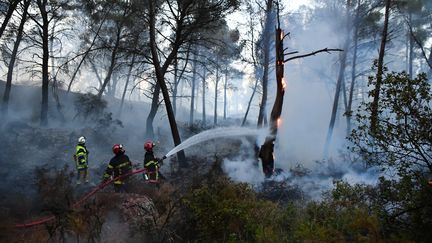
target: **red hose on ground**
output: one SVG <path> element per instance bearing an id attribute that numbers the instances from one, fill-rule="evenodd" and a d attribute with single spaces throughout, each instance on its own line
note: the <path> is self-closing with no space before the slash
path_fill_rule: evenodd
<path id="1" fill-rule="evenodd" d="M 146 169 L 139 169 L 141 170 L 136 170 L 128 173 L 109 180 L 104 182 L 103 182 L 94 188 L 93 190 L 86 194 L 79 200 L 72 205 L 72 207 L 75 207 L 79 205 L 83 202 L 85 201 L 97 192 L 105 187 L 114 181 L 130 175 L 141 173 L 146 171 Z M 43 224 L 54 219 L 55 217 L 56 216 L 52 216 L 45 218 L 34 221 L 29 223 L 17 224 L 14 226 L 17 228 L 25 228 L 32 227 L 34 226 Z M 153 183 L 155 182 L 153 181 L 149 181 Z M 154 172 L 149 172 L 152 173 L 156 173 Z"/>

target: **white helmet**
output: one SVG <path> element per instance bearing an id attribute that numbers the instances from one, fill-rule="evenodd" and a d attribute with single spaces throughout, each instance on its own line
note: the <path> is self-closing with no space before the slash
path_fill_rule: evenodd
<path id="1" fill-rule="evenodd" d="M 78 143 L 81 144 L 85 144 L 86 140 L 87 139 L 83 136 L 82 136 L 78 138 Z"/>

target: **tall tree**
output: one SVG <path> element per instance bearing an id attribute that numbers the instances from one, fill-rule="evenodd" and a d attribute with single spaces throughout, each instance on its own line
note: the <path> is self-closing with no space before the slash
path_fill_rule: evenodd
<path id="1" fill-rule="evenodd" d="M 266 118 L 267 96 L 268 90 L 269 70 L 270 60 L 270 56 L 271 36 L 270 32 L 274 23 L 274 19 L 273 0 L 265 0 L 265 21 L 261 35 L 260 48 L 260 54 L 262 69 L 263 70 L 262 75 L 262 79 L 261 83 L 262 89 L 261 104 L 260 102 L 258 117 L 257 126 L 259 127 L 263 126 Z"/>
<path id="2" fill-rule="evenodd" d="M 22 15 L 19 27 L 18 27 L 15 41 L 8 66 L 8 70 L 6 84 L 3 97 L 2 112 L 5 118 L 6 117 L 8 112 L 9 98 L 12 84 L 13 70 L 14 72 L 15 62 L 17 57 L 18 49 L 20 45 L 23 35 L 24 24 L 26 23 L 27 19 L 28 9 L 31 1 L 29 0 L 24 0 L 23 5 Z"/>
<path id="3" fill-rule="evenodd" d="M 372 92 L 373 101 L 371 105 L 371 114 L 370 118 L 371 124 L 371 132 L 375 134 L 377 127 L 377 122 L 378 110 L 380 94 L 380 90 L 383 76 L 384 62 L 385 50 L 387 42 L 388 36 L 388 27 L 389 23 L 390 11 L 392 0 L 385 0 L 385 10 L 384 23 L 382 32 L 381 41 L 377 63 L 377 70 L 375 82 L 375 86 Z"/>
<path id="4" fill-rule="evenodd" d="M 197 80 L 197 55 L 195 55 L 193 59 L 192 66 L 192 70 L 191 89 L 191 94 L 190 101 L 191 99 L 190 105 L 190 109 L 189 126 L 193 127 L 194 118 L 195 100 L 196 78 Z"/>
<path id="5" fill-rule="evenodd" d="M 222 18 L 232 9 L 237 5 L 237 1 L 224 1 L 226 0 L 210 1 L 205 0 L 197 1 L 182 1 L 166 1 L 164 6 L 165 8 L 160 8 L 152 1 L 148 1 L 148 10 L 149 32 L 150 40 L 149 44 L 151 51 L 151 58 L 154 69 L 157 82 L 160 87 L 163 97 L 174 143 L 177 146 L 181 141 L 171 103 L 165 77 L 167 70 L 177 55 L 180 48 L 188 43 L 199 41 L 199 35 L 193 35 L 203 29 L 211 29 L 218 26 Z M 171 36 L 159 35 L 156 31 L 156 23 L 158 19 L 170 15 L 172 16 L 165 20 L 172 32 Z M 159 38 L 170 43 L 169 48 L 162 53 L 159 47 Z M 186 167 L 186 162 L 184 152 L 182 151 L 177 154 L 179 161 L 181 167 Z M 168 9 L 165 13 L 163 11 Z"/>
<path id="6" fill-rule="evenodd" d="M 37 0 L 37 5 L 39 9 L 40 15 L 42 19 L 41 23 L 37 22 L 40 29 L 42 41 L 42 53 L 43 51 L 42 60 L 42 99 L 41 108 L 40 123 L 43 127 L 48 124 L 48 96 L 49 74 L 48 70 L 49 66 L 49 26 L 52 19 L 48 18 L 48 0 Z"/>
<path id="7" fill-rule="evenodd" d="M 338 76 L 336 86 L 332 109 L 331 117 L 325 143 L 324 152 L 324 158 L 327 158 L 334 128 L 338 109 L 340 93 L 342 87 L 345 87 L 345 71 L 347 63 L 347 57 L 349 45 L 351 41 L 350 35 L 351 33 L 351 25 L 352 27 L 351 20 L 350 12 L 351 4 L 351 0 L 347 0 L 346 4 L 345 19 L 344 23 L 345 23 L 344 29 L 345 37 L 343 48 L 344 51 L 339 54 L 339 61 L 340 63 Z"/>

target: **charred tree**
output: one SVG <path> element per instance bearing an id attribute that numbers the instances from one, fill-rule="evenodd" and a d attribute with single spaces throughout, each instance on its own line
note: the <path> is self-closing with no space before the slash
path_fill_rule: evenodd
<path id="1" fill-rule="evenodd" d="M 276 89 L 276 96 L 270 116 L 270 120 L 269 124 L 270 130 L 270 134 L 266 138 L 264 142 L 259 149 L 258 155 L 261 160 L 263 171 L 266 177 L 272 176 L 274 172 L 274 143 L 277 135 L 277 131 L 281 121 L 280 119 L 283 105 L 283 99 L 285 92 L 286 84 L 284 78 L 284 63 L 289 61 L 314 55 L 321 52 L 342 51 L 341 49 L 330 49 L 326 48 L 306 54 L 300 55 L 285 59 L 285 55 L 293 54 L 298 52 L 284 53 L 283 40 L 289 33 L 285 35 L 280 27 L 279 14 L 279 6 L 277 2 L 277 27 L 275 32 L 276 68 L 276 80 L 277 84 Z"/>
<path id="2" fill-rule="evenodd" d="M 277 129 L 279 124 L 282 110 L 284 93 L 285 93 L 284 69 L 284 56 L 283 39 L 284 35 L 279 23 L 275 33 L 276 65 L 276 80 L 277 84 L 276 95 L 275 101 L 271 112 L 270 119 L 270 135 L 266 137 L 264 144 L 260 147 L 259 156 L 261 158 L 263 171 L 266 177 L 270 177 L 274 172 L 274 142 L 276 138 L 277 133 Z"/>

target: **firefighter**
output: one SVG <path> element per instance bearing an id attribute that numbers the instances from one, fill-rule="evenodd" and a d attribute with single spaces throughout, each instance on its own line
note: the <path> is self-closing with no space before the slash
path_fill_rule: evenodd
<path id="1" fill-rule="evenodd" d="M 159 178 L 160 178 L 164 179 L 163 175 L 159 172 L 159 169 L 162 164 L 163 159 L 167 158 L 165 156 L 161 159 L 156 158 L 154 155 L 153 149 L 155 145 L 152 141 L 149 141 L 144 144 L 144 150 L 146 151 L 144 157 L 144 168 L 148 170 L 143 174 L 145 180 L 147 180 L 151 182 L 158 182 Z"/>
<path id="2" fill-rule="evenodd" d="M 114 182 L 114 188 L 115 192 L 126 192 L 126 177 L 119 178 L 118 177 L 126 174 L 132 172 L 132 164 L 129 158 L 126 154 L 122 144 L 116 144 L 112 146 L 112 150 L 115 155 L 110 161 L 105 171 L 103 178 L 104 182 L 108 180 L 112 177 L 112 178 L 116 178 Z"/>
<path id="3" fill-rule="evenodd" d="M 81 180 L 84 180 L 86 184 L 87 183 L 89 182 L 88 177 L 88 158 L 89 152 L 85 145 L 86 141 L 86 137 L 82 136 L 78 138 L 78 143 L 76 146 L 75 153 L 73 156 L 75 163 L 77 171 L 77 185 L 81 184 Z"/>

